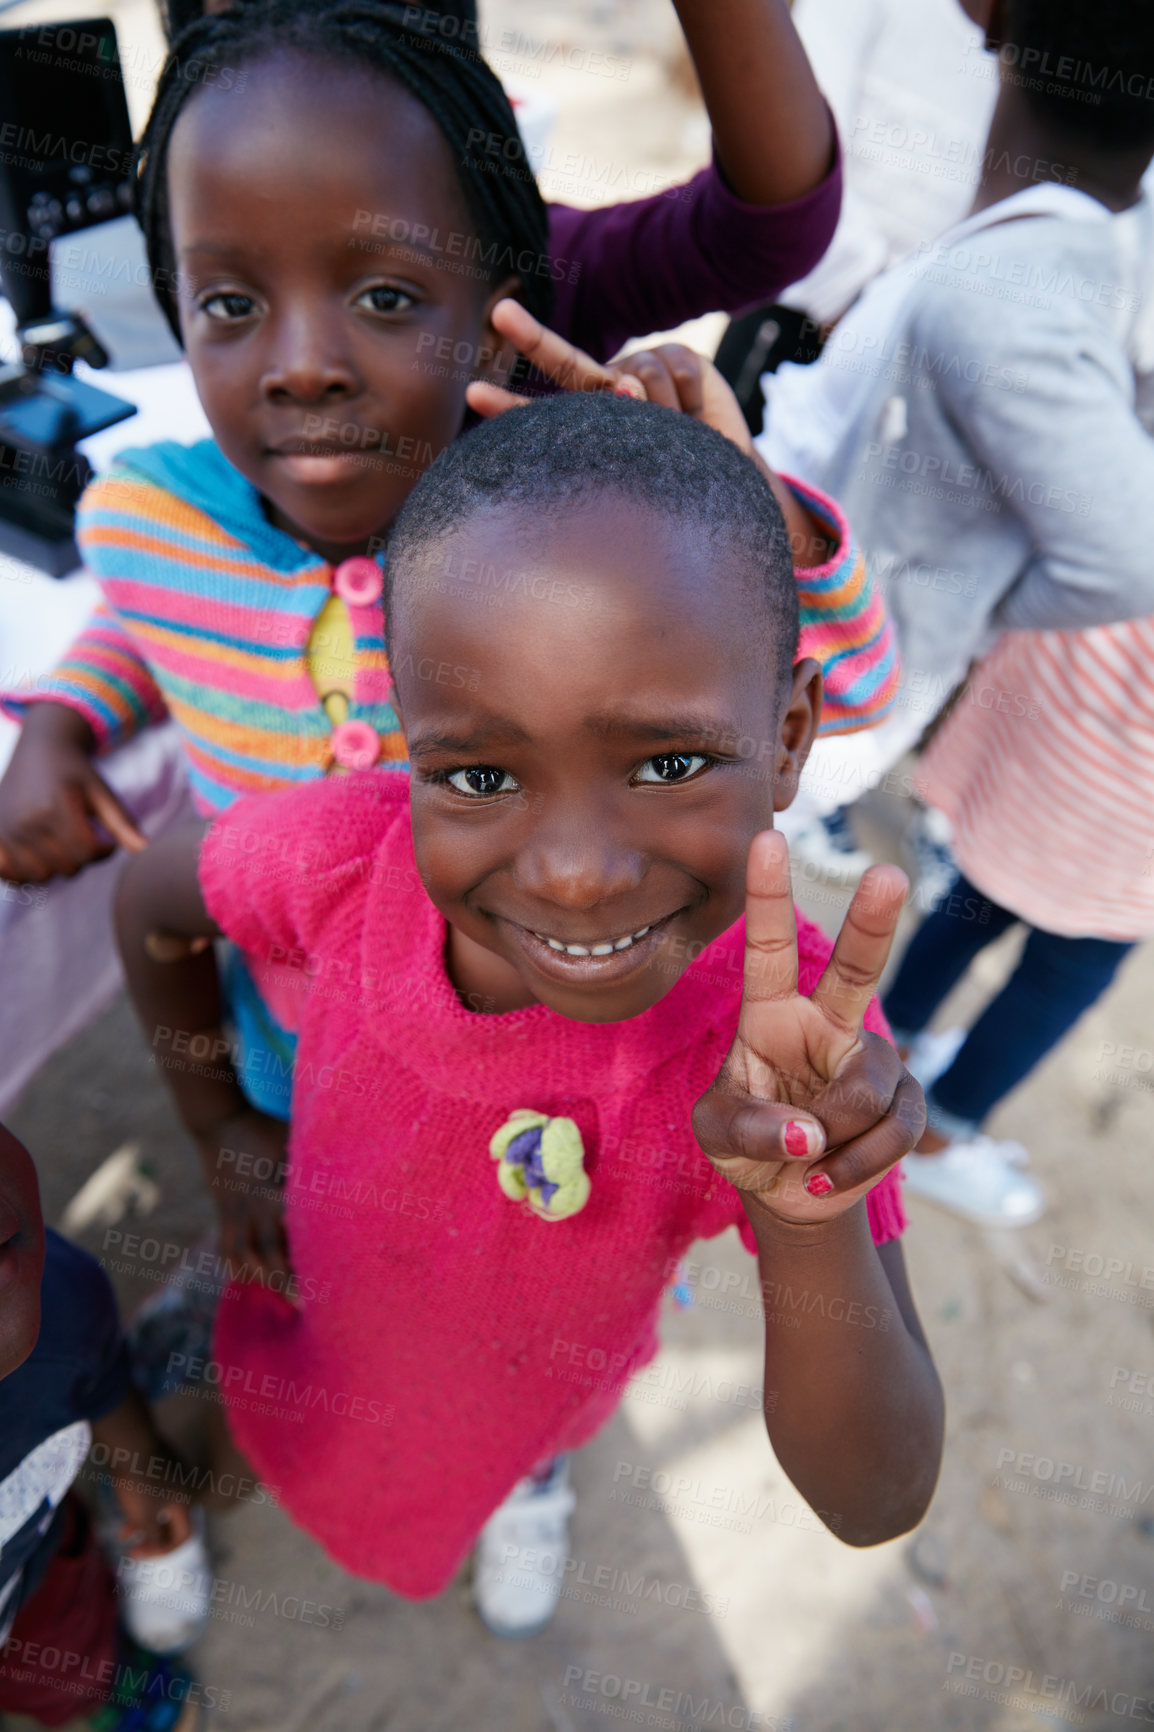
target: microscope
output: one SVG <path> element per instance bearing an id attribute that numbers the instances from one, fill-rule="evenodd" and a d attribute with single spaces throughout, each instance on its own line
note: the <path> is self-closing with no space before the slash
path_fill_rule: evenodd
<path id="1" fill-rule="evenodd" d="M 132 208 L 134 149 L 115 29 L 107 17 L 0 31 L 0 285 L 13 311 L 19 354 L 0 359 L 0 550 L 59 578 L 79 563 L 73 534 L 75 505 L 92 471 L 77 442 L 135 413 L 134 406 L 73 376 L 76 360 L 96 369 L 107 365 L 108 355 L 79 315 L 57 309 L 53 301 L 50 244 L 60 236 L 119 217 Z"/>

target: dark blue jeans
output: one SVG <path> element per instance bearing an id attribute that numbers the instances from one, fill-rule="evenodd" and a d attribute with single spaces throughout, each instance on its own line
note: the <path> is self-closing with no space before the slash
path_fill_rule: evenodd
<path id="1" fill-rule="evenodd" d="M 931 1126 L 953 1137 L 972 1134 L 997 1104 L 1030 1073 L 1109 986 L 1132 944 L 1093 938 L 1069 938 L 1032 928 L 1014 974 L 972 1027 L 955 1060 L 926 1094 Z M 897 1041 L 904 1046 L 924 1029 L 980 951 L 1020 921 L 1018 916 L 991 901 L 959 874 L 949 893 L 916 931 L 883 1003 Z"/>

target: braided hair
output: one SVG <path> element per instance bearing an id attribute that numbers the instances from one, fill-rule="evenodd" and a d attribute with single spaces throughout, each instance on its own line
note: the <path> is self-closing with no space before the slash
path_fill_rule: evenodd
<path id="1" fill-rule="evenodd" d="M 373 0 L 246 0 L 224 12 L 195 19 L 173 42 L 162 71 L 152 110 L 137 150 L 136 214 L 144 235 L 155 294 L 178 343 L 181 339 L 167 182 L 167 158 L 173 127 L 188 101 L 206 82 L 280 52 L 290 51 L 374 69 L 400 83 L 433 116 L 452 153 L 464 201 L 495 282 L 505 275 L 520 275 L 522 301 L 535 316 L 548 324 L 553 309 L 547 213 L 505 92 L 464 29 L 446 31 L 446 17 L 467 19 L 472 0 L 435 8 Z"/>
<path id="2" fill-rule="evenodd" d="M 207 9 L 206 0 L 161 0 L 161 10 L 166 39 L 170 42 L 191 23 L 204 15 Z M 431 9 L 475 30 L 477 23 L 477 11 L 476 0 L 436 0 Z M 230 0 L 233 5 L 247 3 L 247 0 Z"/>

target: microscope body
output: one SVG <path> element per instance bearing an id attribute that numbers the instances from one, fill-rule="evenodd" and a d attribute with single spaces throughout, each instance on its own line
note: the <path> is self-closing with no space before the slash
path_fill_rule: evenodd
<path id="1" fill-rule="evenodd" d="M 134 413 L 132 405 L 73 377 L 75 361 L 102 368 L 109 356 L 78 314 L 53 305 L 50 244 L 60 236 L 121 216 L 132 206 L 134 151 L 115 30 L 110 19 L 98 18 L 0 32 L 0 285 L 12 308 L 19 351 L 0 364 L 0 548 L 59 577 L 78 563 L 73 536 L 74 507 L 91 471 L 76 442 Z"/>

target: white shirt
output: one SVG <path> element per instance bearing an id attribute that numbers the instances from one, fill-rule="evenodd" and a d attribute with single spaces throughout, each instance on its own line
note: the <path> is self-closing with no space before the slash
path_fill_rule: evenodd
<path id="1" fill-rule="evenodd" d="M 818 267 L 780 298 L 824 323 L 837 319 L 874 277 L 965 217 L 980 178 L 985 141 L 998 90 L 998 60 L 984 50 L 984 33 L 971 23 L 956 0 L 794 0 L 793 17 L 842 134 L 846 192 L 835 241 Z"/>

